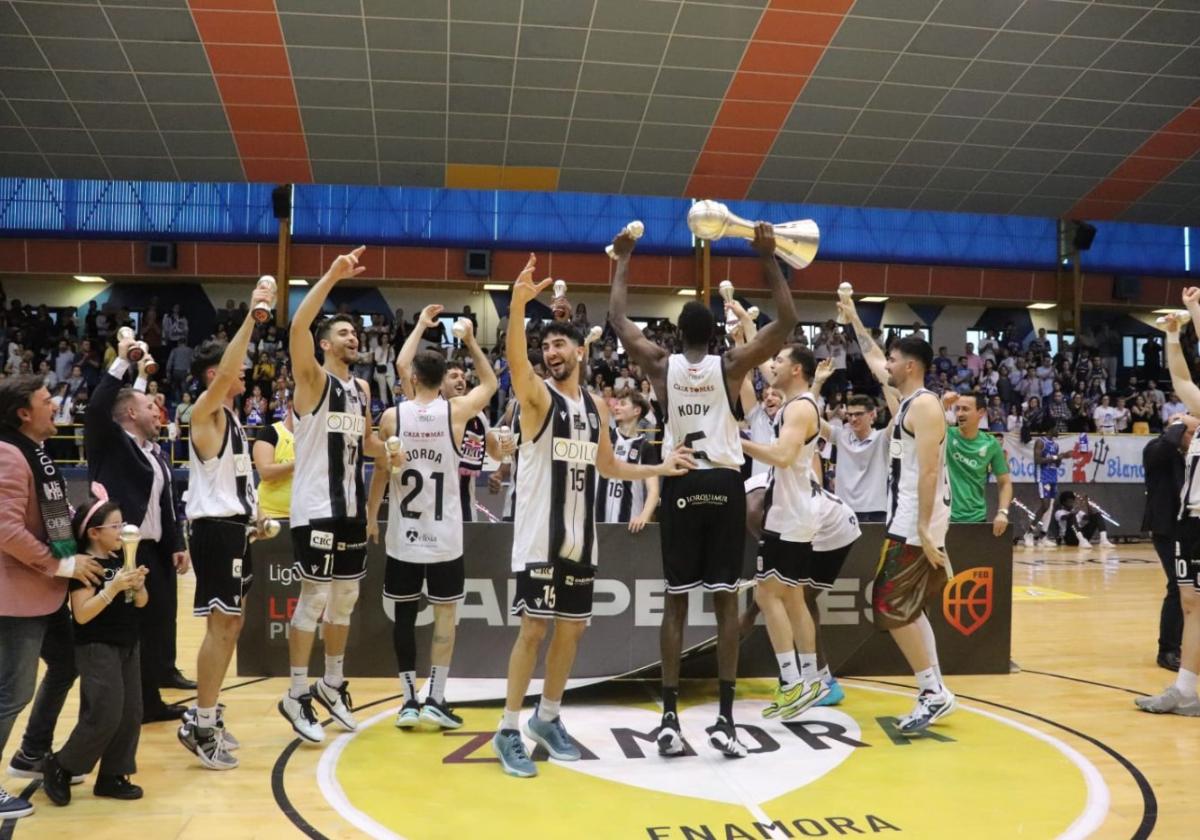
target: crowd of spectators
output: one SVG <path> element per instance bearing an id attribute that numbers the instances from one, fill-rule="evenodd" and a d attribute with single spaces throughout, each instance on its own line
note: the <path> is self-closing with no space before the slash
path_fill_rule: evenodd
<path id="1" fill-rule="evenodd" d="M 1170 415 L 1183 410 L 1177 396 L 1161 386 L 1167 378 L 1160 342 L 1152 336 L 1141 348 L 1140 366 L 1122 371 L 1117 364 L 1122 338 L 1106 324 L 1085 333 L 1076 344 L 1065 338 L 1054 353 L 1045 329 L 1019 331 L 1012 323 L 1005 330 L 983 332 L 978 347 L 967 341 L 960 350 L 938 342 L 926 385 L 935 392 L 978 392 L 988 400 L 987 429 L 1030 437 L 1052 426 L 1057 432 L 1158 433 Z M 217 312 L 211 333 L 200 335 L 177 304 L 162 315 L 154 298 L 136 319 L 128 309 L 90 304 L 81 321 L 72 310 L 51 310 L 0 299 L 0 356 L 4 374 L 37 373 L 44 376 L 54 398 L 59 435 L 50 443 L 55 457 L 65 461 L 84 459 L 81 430 L 89 395 L 114 357 L 117 331 L 123 326 L 133 327 L 160 366 L 147 391 L 159 406 L 164 442 L 172 441 L 175 461 L 186 460 L 186 433 L 198 386 L 190 368 L 194 349 L 205 339 L 225 340 L 245 318 L 247 304 L 230 301 Z M 245 362 L 247 392 L 238 408 L 247 427 L 260 427 L 284 419 L 292 386 L 286 331 L 269 322 L 256 327 Z M 854 330 L 829 321 L 816 326 L 797 325 L 794 341 L 810 346 L 818 360 L 832 359 L 835 371 L 823 390 L 828 418 L 840 417 L 849 398 L 859 393 L 877 398 L 879 423 L 887 423 L 886 407 L 866 366 Z M 650 382 L 624 354 L 603 318 L 591 319 L 584 304 L 549 316 L 571 321 L 588 340 L 588 384 L 596 397 L 612 401 L 629 391 L 644 394 L 656 414 L 660 410 Z M 398 309 L 393 313 L 373 313 L 360 334 L 360 356 L 354 372 L 370 384 L 374 414 L 403 398 L 395 376 L 395 357 L 418 317 Z M 499 318 L 488 355 L 501 384 L 491 411 L 495 423 L 503 416 L 510 385 L 505 350 L 507 319 Z M 426 332 L 421 347 L 440 347 L 473 378 L 470 355 L 453 340 L 448 329 L 441 325 Z M 669 350 L 676 347 L 677 331 L 669 319 L 651 319 L 645 327 L 646 337 Z M 526 327 L 534 359 L 537 355 L 541 320 L 535 317 Z M 874 340 L 885 348 L 904 331 L 873 329 Z M 755 390 L 761 397 L 767 386 L 756 371 Z M 925 325 L 915 322 L 910 331 L 927 335 Z M 719 353 L 725 342 L 717 335 L 712 350 Z M 463 314 L 475 320 L 468 306 Z"/>

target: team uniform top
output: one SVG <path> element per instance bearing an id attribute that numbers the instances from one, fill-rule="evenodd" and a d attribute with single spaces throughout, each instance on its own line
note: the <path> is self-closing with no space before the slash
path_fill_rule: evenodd
<path id="1" fill-rule="evenodd" d="M 389 556 L 410 563 L 434 563 L 457 559 L 462 556 L 462 515 L 455 480 L 461 454 L 454 442 L 449 403 L 440 396 L 426 404 L 411 400 L 396 406 L 397 435 L 401 438 L 407 461 L 401 472 L 390 476 L 390 504 L 385 546 Z"/>
<path id="2" fill-rule="evenodd" d="M 837 495 L 853 510 L 859 513 L 878 513 L 886 510 L 887 496 L 888 435 L 885 429 L 872 429 L 865 440 L 860 440 L 851 429 L 848 423 L 843 423 L 833 436 L 837 450 L 836 461 L 836 483 Z"/>
<path id="3" fill-rule="evenodd" d="M 722 358 L 711 354 L 693 364 L 680 354 L 673 354 L 668 359 L 666 410 L 667 419 L 664 432 L 663 452 L 664 458 L 678 445 L 692 448 L 698 470 L 725 468 L 741 471 L 744 458 L 737 421 L 730 407 Z"/>
<path id="4" fill-rule="evenodd" d="M 749 438 L 753 442 L 765 445 L 771 443 L 774 436 L 774 420 L 760 402 L 750 410 L 746 416 Z M 751 459 L 751 475 L 765 474 L 771 466 L 760 461 Z"/>
<path id="5" fill-rule="evenodd" d="M 366 496 L 364 489 L 362 446 L 366 428 L 368 402 L 354 378 L 343 381 L 324 370 L 326 379 L 320 400 L 311 413 L 298 415 L 295 421 L 295 462 L 291 511 L 291 527 L 307 526 L 313 520 L 336 519 L 364 520 Z"/>
<path id="6" fill-rule="evenodd" d="M 222 407 L 226 418 L 226 430 L 218 453 L 215 457 L 205 460 L 201 459 L 196 451 L 194 439 L 189 439 L 189 485 L 186 504 L 187 519 L 254 517 L 257 500 L 256 490 L 253 480 L 250 447 L 243 428 L 236 415 L 226 407 Z"/>
<path id="7" fill-rule="evenodd" d="M 483 468 L 486 452 L 486 437 L 491 427 L 484 411 L 468 420 L 460 446 L 461 456 L 458 473 L 463 521 L 475 521 L 474 510 L 476 494 L 476 478 Z"/>
<path id="8" fill-rule="evenodd" d="M 645 481 L 621 481 L 599 477 L 597 515 L 598 522 L 613 523 L 627 523 L 642 512 L 646 497 Z M 626 437 L 618 429 L 612 428 L 610 433 L 615 459 L 620 462 L 635 464 L 656 464 L 656 456 L 644 433 Z"/>
<path id="9" fill-rule="evenodd" d="M 508 487 L 502 507 L 502 521 L 511 522 L 515 521 L 517 476 L 519 463 L 519 450 L 512 452 Z M 514 440 L 519 444 L 521 439 L 520 412 L 518 403 L 513 410 L 511 432 Z"/>
<path id="10" fill-rule="evenodd" d="M 862 535 L 855 513 L 838 496 L 826 490 L 814 481 L 813 486 L 813 514 L 816 524 L 812 542 L 813 550 L 817 552 L 829 552 L 838 550 L 850 545 Z"/>
<path id="11" fill-rule="evenodd" d="M 1195 436 L 1189 446 L 1186 456 L 1185 479 L 1180 496 L 1180 519 L 1195 518 L 1200 518 L 1200 436 Z"/>
<path id="12" fill-rule="evenodd" d="M 1059 479 L 1059 465 L 1055 463 L 1041 464 L 1039 481 L 1043 484 L 1056 484 Z M 1044 458 L 1053 458 L 1059 454 L 1059 446 L 1056 440 L 1046 437 L 1041 438 L 1042 444 L 1042 453 Z"/>
<path id="13" fill-rule="evenodd" d="M 568 399 L 547 383 L 551 404 L 542 427 L 519 447 L 520 467 L 516 479 L 516 495 L 519 499 L 516 509 L 512 556 L 512 571 L 519 572 L 531 565 L 544 564 L 561 559 L 594 566 L 597 558 L 595 533 L 596 459 L 602 430 L 596 406 L 589 394 L 580 388 L 578 399 Z"/>
<path id="14" fill-rule="evenodd" d="M 765 504 L 764 533 L 774 535 L 786 542 L 812 543 L 816 523 L 813 508 L 813 485 L 812 460 L 820 436 L 815 430 L 802 446 L 794 463 L 784 469 L 774 465 L 771 469 Z M 808 402 L 819 415 L 816 402 L 811 393 L 807 392 L 786 402 L 775 415 L 775 437 L 780 434 L 786 413 L 793 403 Z"/>
<path id="15" fill-rule="evenodd" d="M 892 431 L 889 447 L 891 463 L 888 485 L 888 511 L 886 532 L 888 537 L 912 545 L 920 545 L 918 514 L 918 480 L 919 476 L 916 439 L 913 433 L 903 428 L 904 421 L 914 399 L 923 394 L 937 397 L 930 391 L 920 388 L 900 403 Z M 950 492 L 946 464 L 946 444 L 944 439 L 939 448 L 935 494 L 929 526 L 938 548 L 943 547 L 950 516 Z"/>

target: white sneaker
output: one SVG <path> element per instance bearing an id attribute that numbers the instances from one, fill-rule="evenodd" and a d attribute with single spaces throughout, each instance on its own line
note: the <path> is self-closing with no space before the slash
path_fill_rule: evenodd
<path id="1" fill-rule="evenodd" d="M 1027 531 L 1023 538 L 1024 546 L 1028 549 L 1032 549 L 1036 547 L 1035 538 L 1032 531 Z"/>
<path id="2" fill-rule="evenodd" d="M 310 690 L 311 695 L 320 705 L 324 707 L 338 724 L 348 731 L 356 731 L 357 723 L 352 713 L 352 700 L 348 690 L 348 682 L 344 681 L 340 687 L 335 688 L 327 684 L 324 679 L 319 679 L 313 685 Z"/>
<path id="3" fill-rule="evenodd" d="M 956 697 L 947 687 L 943 686 L 939 692 L 927 691 L 922 691 L 918 697 L 916 706 L 913 712 L 898 721 L 898 729 L 902 732 L 915 732 L 924 730 L 934 723 L 952 713 L 957 707 Z"/>
<path id="4" fill-rule="evenodd" d="M 1102 533 L 1101 538 L 1098 544 L 1101 548 L 1116 548 L 1115 544 L 1111 542 L 1108 538 L 1106 533 Z"/>
<path id="5" fill-rule="evenodd" d="M 278 703 L 278 709 L 281 715 L 290 722 L 294 731 L 306 742 L 316 744 L 323 742 L 324 738 L 324 731 L 317 719 L 312 707 L 312 697 L 311 693 L 306 693 L 299 698 L 292 698 L 288 692 Z"/>
<path id="6" fill-rule="evenodd" d="M 1048 538 L 1044 538 L 1037 543 L 1037 548 L 1048 549 L 1056 549 L 1059 545 L 1053 540 Z"/>
<path id="7" fill-rule="evenodd" d="M 1091 548 L 1091 543 L 1084 537 L 1081 534 L 1078 538 L 1078 548 L 1082 549 L 1086 549 Z"/>

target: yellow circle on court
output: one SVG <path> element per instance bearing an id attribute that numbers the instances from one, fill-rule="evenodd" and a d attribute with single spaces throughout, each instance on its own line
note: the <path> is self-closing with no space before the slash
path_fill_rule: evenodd
<path id="1" fill-rule="evenodd" d="M 715 700 L 680 707 L 681 725 L 694 754 L 670 759 L 658 756 L 652 735 L 660 716 L 654 704 L 600 703 L 564 705 L 564 722 L 585 753 L 580 762 L 538 761 L 539 777 L 520 780 L 503 775 L 489 745 L 500 713 L 495 709 L 461 709 L 465 724 L 461 730 L 400 732 L 392 725 L 394 710 L 378 715 L 325 754 L 319 774 L 322 792 L 341 815 L 372 836 L 421 840 L 468 837 L 507 838 L 737 838 L 879 836 L 992 838 L 1086 836 L 1102 823 L 1108 809 L 1108 791 L 1098 771 L 1072 747 L 1034 728 L 966 704 L 924 736 L 905 736 L 897 731 L 894 720 L 911 709 L 911 693 L 853 686 L 839 707 L 811 709 L 792 721 L 764 721 L 759 714 L 767 699 L 739 699 L 734 708 L 741 739 L 753 752 L 743 760 L 726 760 L 707 745 L 704 730 L 717 714 Z"/>

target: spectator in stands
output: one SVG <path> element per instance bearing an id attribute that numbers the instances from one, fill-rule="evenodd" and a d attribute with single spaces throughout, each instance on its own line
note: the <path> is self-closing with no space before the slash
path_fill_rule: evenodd
<path id="1" fill-rule="evenodd" d="M 1071 418 L 1071 410 L 1065 399 L 1058 383 L 1054 383 L 1054 390 L 1049 398 L 1044 412 L 1048 422 L 1052 423 L 1057 434 L 1065 434 Z"/>
<path id="2" fill-rule="evenodd" d="M 1155 413 L 1148 404 L 1144 395 L 1138 393 L 1133 400 L 1133 404 L 1130 410 L 1132 425 L 1132 433 L 1137 434 L 1149 434 L 1151 421 Z"/>
<path id="3" fill-rule="evenodd" d="M 249 427 L 260 428 L 265 425 L 268 417 L 268 403 L 263 394 L 261 387 L 256 384 L 243 402 L 242 412 L 244 424 Z"/>
<path id="4" fill-rule="evenodd" d="M 1150 337 L 1143 346 L 1143 375 L 1153 381 L 1161 378 L 1163 371 L 1161 364 L 1162 358 L 1162 347 L 1156 337 Z"/>
<path id="5" fill-rule="evenodd" d="M 80 367 L 84 382 L 89 391 L 94 390 L 100 379 L 102 358 L 96 347 L 96 342 L 91 339 L 82 339 L 76 364 Z"/>
<path id="6" fill-rule="evenodd" d="M 179 341 L 171 350 L 166 359 L 164 371 L 171 393 L 177 395 L 182 393 L 185 380 L 190 372 L 193 349 L 184 341 Z"/>
<path id="7" fill-rule="evenodd" d="M 72 377 L 75 364 L 75 353 L 66 339 L 63 339 L 58 342 L 58 347 L 57 352 L 54 358 L 54 368 L 57 379 L 60 382 L 67 381 Z"/>
<path id="8" fill-rule="evenodd" d="M 1172 390 L 1163 404 L 1160 413 L 1160 418 L 1164 426 L 1170 421 L 1170 418 L 1177 414 L 1187 413 L 1186 407 L 1179 399 L 1176 393 Z"/>
<path id="9" fill-rule="evenodd" d="M 999 434 L 1003 434 L 1007 431 L 1006 414 L 1001 398 L 997 395 L 992 397 L 988 407 L 987 416 L 988 431 Z"/>
<path id="10" fill-rule="evenodd" d="M 191 393 L 184 391 L 175 411 L 175 424 L 177 432 L 175 449 L 173 459 L 177 462 L 186 462 L 188 458 L 188 444 L 192 413 L 194 406 Z"/>
<path id="11" fill-rule="evenodd" d="M 189 326 L 188 319 L 182 314 L 180 304 L 174 304 L 171 312 L 164 317 L 163 322 L 164 337 L 167 343 L 177 345 L 181 343 L 185 344 L 189 343 Z"/>
<path id="12" fill-rule="evenodd" d="M 1100 402 L 1093 411 L 1093 419 L 1095 430 L 1101 434 L 1116 434 L 1116 409 L 1110 405 L 1110 397 L 1106 394 L 1101 396 Z"/>
<path id="13" fill-rule="evenodd" d="M 54 422 L 57 429 L 55 436 L 47 443 L 47 448 L 52 458 L 57 462 L 66 462 L 73 459 L 74 445 L 73 415 L 72 411 L 74 402 L 69 390 L 68 382 L 59 382 L 51 399 L 54 410 Z"/>
<path id="14" fill-rule="evenodd" d="M 1115 426 L 1117 433 L 1128 433 L 1131 429 L 1131 413 L 1127 405 L 1125 398 L 1118 396 L 1115 408 L 1116 413 Z"/>
<path id="15" fill-rule="evenodd" d="M 1082 395 L 1077 392 L 1072 395 L 1069 405 L 1070 411 L 1070 417 L 1068 421 L 1066 431 L 1074 433 L 1082 433 L 1090 431 L 1092 427 L 1092 419 Z"/>

